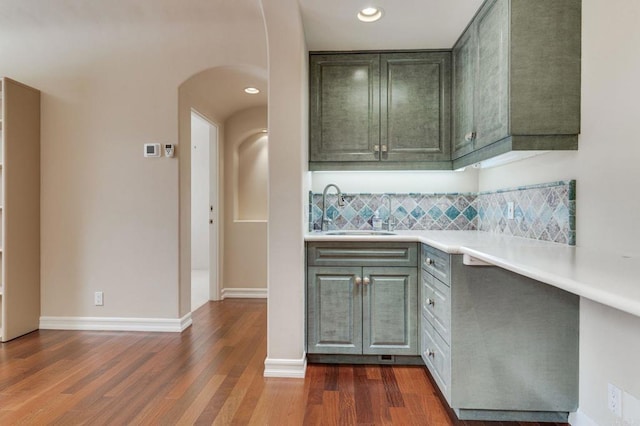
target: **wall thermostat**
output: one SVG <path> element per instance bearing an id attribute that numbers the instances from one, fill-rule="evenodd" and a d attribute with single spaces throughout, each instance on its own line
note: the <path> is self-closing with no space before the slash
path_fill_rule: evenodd
<path id="1" fill-rule="evenodd" d="M 173 144 L 165 144 L 164 149 L 165 147 L 165 156 L 168 157 L 174 157 L 175 149 L 175 145 Z"/>
<path id="2" fill-rule="evenodd" d="M 144 157 L 160 157 L 161 155 L 160 148 L 160 144 L 158 143 L 146 143 L 148 144 L 144 144 Z"/>

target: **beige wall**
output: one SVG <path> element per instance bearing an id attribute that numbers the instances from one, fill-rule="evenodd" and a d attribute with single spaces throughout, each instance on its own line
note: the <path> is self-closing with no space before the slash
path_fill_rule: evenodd
<path id="1" fill-rule="evenodd" d="M 248 2 L 194 2 L 177 10 L 171 0 L 149 0 L 145 7 L 160 14 L 146 13 L 142 23 L 115 2 L 88 3 L 60 13 L 55 3 L 15 2 L 4 4 L 0 24 L 0 72 L 42 90 L 42 270 L 42 316 L 177 318 L 189 311 L 189 298 L 183 297 L 179 307 L 178 165 L 183 152 L 178 145 L 177 158 L 144 159 L 142 153 L 145 142 L 177 143 L 178 137 L 178 86 L 196 72 L 216 66 L 243 64 L 266 68 L 264 29 L 257 3 L 254 12 L 246 12 Z M 104 307 L 93 306 L 93 292 L 104 291 Z M 208 19 L 191 19 L 191 14 Z"/>
<path id="2" fill-rule="evenodd" d="M 260 132 L 267 127 L 267 107 L 257 107 L 237 112 L 225 122 L 225 160 L 224 197 L 225 203 L 224 226 L 225 230 L 224 247 L 224 270 L 223 287 L 227 289 L 250 288 L 267 288 L 267 221 L 266 212 L 262 211 L 262 219 L 244 220 L 239 219 L 240 197 L 244 196 L 241 181 L 254 186 L 262 185 L 265 193 L 267 188 L 266 167 L 260 168 L 254 173 L 246 173 L 245 177 L 239 168 L 243 145 L 245 149 L 254 141 L 265 140 L 265 134 Z M 256 179 L 258 182 L 247 183 Z"/>
<path id="3" fill-rule="evenodd" d="M 307 165 L 307 113 L 308 109 L 307 56 L 303 30 L 296 0 L 261 0 L 267 29 L 269 64 L 269 214 L 268 237 L 268 342 L 265 375 L 289 375 L 298 376 L 304 373 L 304 285 L 305 281 L 303 232 L 307 225 L 304 208 L 308 192 Z"/>
<path id="4" fill-rule="evenodd" d="M 585 0 L 583 4 L 582 101 L 582 131 L 579 141 L 579 151 L 574 153 L 553 153 L 501 167 L 482 171 L 480 175 L 480 191 L 499 187 L 526 184 L 573 178 L 577 179 L 577 245 L 600 250 L 640 256 L 640 228 L 637 222 L 640 203 L 636 188 L 639 181 L 640 137 L 635 127 L 640 116 L 638 104 L 640 65 L 640 30 L 637 25 L 640 15 L 640 3 L 636 0 L 615 0 L 611 1 Z M 616 424 L 607 407 L 607 384 L 611 382 L 640 400 L 640 364 L 637 360 L 640 353 L 640 318 L 628 315 L 587 300 L 582 300 L 581 307 L 580 360 L 580 413 L 600 425 Z M 581 424 L 581 416 L 573 424 Z"/>
<path id="5" fill-rule="evenodd" d="M 266 221 L 268 216 L 268 135 L 261 132 L 245 139 L 237 148 L 237 167 L 235 175 L 237 180 L 235 192 L 236 196 L 236 209 L 234 217 L 238 220 L 251 221 Z"/>

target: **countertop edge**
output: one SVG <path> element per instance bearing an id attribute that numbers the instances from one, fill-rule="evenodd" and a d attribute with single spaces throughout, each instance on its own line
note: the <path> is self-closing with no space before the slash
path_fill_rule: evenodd
<path id="1" fill-rule="evenodd" d="M 451 254 L 466 254 L 488 263 L 558 288 L 635 316 L 640 317 L 640 292 L 632 282 L 624 283 L 620 287 L 629 294 L 620 294 L 603 287 L 603 283 L 594 278 L 592 282 L 586 282 L 569 275 L 576 275 L 575 269 L 585 267 L 577 262 L 569 265 L 571 273 L 562 274 L 537 266 L 535 261 L 525 256 L 496 254 L 495 245 L 515 251 L 524 247 L 533 252 L 539 251 L 546 254 L 558 252 L 565 253 L 569 252 L 576 257 L 577 247 L 488 233 L 480 231 L 399 231 L 397 235 L 342 235 L 338 236 L 315 233 L 305 234 L 305 242 L 337 241 L 362 242 L 381 242 L 385 241 L 422 243 Z M 607 275 L 610 271 L 600 266 L 601 275 Z M 640 262 L 634 262 L 635 267 L 640 270 Z M 582 275 L 591 277 L 584 270 Z M 614 274 L 610 280 L 616 279 Z"/>

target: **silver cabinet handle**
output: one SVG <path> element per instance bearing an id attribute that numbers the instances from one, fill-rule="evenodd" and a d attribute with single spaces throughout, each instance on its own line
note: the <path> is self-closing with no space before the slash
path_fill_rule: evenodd
<path id="1" fill-rule="evenodd" d="M 429 349 L 427 349 L 426 352 L 425 352 L 428 357 L 434 358 L 435 356 L 435 352 L 433 350 Z"/>
<path id="2" fill-rule="evenodd" d="M 378 145 L 374 145 L 374 152 L 378 153 L 380 150 L 380 146 Z"/>
<path id="3" fill-rule="evenodd" d="M 362 283 L 362 278 L 358 276 L 356 276 L 355 280 L 355 284 L 357 285 L 361 285 Z"/>
<path id="4" fill-rule="evenodd" d="M 435 300 L 430 298 L 427 298 L 426 301 L 427 305 L 433 306 L 434 308 L 435 304 Z"/>
<path id="5" fill-rule="evenodd" d="M 434 263 L 433 259 L 432 259 L 428 257 L 426 258 L 424 263 L 429 266 L 434 264 Z"/>
<path id="6" fill-rule="evenodd" d="M 387 145 L 382 145 L 381 151 L 384 153 L 386 153 L 388 150 Z"/>
<path id="7" fill-rule="evenodd" d="M 464 137 L 465 141 L 470 142 L 476 138 L 476 133 L 474 132 L 470 132 L 466 134 L 465 135 Z"/>
<path id="8" fill-rule="evenodd" d="M 370 283 L 370 279 L 369 277 L 365 277 L 363 281 L 364 285 L 369 285 Z"/>

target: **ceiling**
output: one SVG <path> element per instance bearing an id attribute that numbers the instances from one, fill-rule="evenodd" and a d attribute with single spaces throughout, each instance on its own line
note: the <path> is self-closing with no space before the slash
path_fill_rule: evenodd
<path id="1" fill-rule="evenodd" d="M 197 96 L 201 98 L 203 103 L 208 103 L 211 112 L 216 117 L 211 117 L 223 122 L 236 113 L 248 108 L 267 105 L 267 74 L 266 70 L 253 67 L 241 66 L 218 67 L 205 70 L 191 77 L 185 84 L 197 79 L 198 91 Z M 260 89 L 260 94 L 252 95 L 244 93 L 244 88 L 250 86 Z"/>
<path id="2" fill-rule="evenodd" d="M 309 51 L 328 50 L 379 50 L 451 48 L 484 0 L 304 0 L 299 0 L 307 45 Z M 373 23 L 363 23 L 357 20 L 356 15 L 358 11 L 367 6 L 381 7 L 384 12 L 382 19 Z"/>

